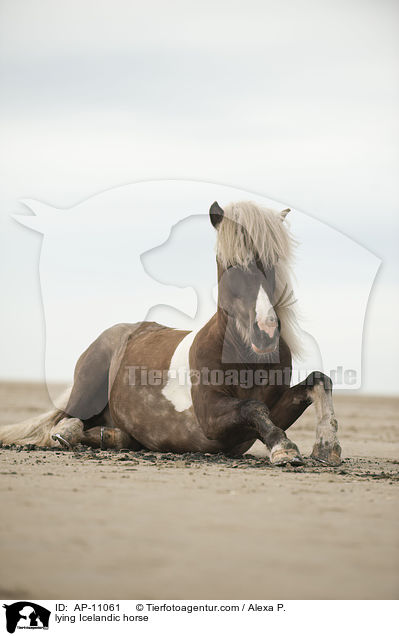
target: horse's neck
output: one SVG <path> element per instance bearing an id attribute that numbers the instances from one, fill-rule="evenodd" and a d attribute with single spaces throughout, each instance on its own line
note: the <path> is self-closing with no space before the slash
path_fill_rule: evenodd
<path id="1" fill-rule="evenodd" d="M 245 362 L 246 357 L 247 346 L 242 335 L 237 328 L 235 319 L 228 316 L 219 306 L 216 315 L 216 327 L 217 339 L 220 347 L 221 363 L 226 356 L 228 358 L 230 354 L 234 360 Z"/>

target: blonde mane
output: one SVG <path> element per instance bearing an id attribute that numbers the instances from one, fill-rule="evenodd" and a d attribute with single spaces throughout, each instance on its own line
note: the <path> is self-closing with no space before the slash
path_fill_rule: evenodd
<path id="1" fill-rule="evenodd" d="M 223 267 L 236 266 L 247 269 L 254 258 L 259 259 L 265 267 L 274 266 L 276 279 L 276 303 L 275 310 L 281 322 L 281 335 L 290 349 L 293 356 L 300 359 L 302 348 L 293 291 L 291 265 L 294 248 L 296 244 L 290 233 L 282 215 L 252 202 L 245 201 L 228 204 L 224 209 L 224 216 L 218 228 L 216 252 L 218 260 Z"/>

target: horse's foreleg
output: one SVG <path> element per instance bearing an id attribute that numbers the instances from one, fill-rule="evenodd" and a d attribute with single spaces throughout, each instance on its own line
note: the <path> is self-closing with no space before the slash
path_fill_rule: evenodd
<path id="1" fill-rule="evenodd" d="M 312 453 L 312 457 L 325 464 L 335 466 L 341 464 L 341 448 L 337 436 L 338 423 L 335 417 L 332 398 L 332 383 L 329 377 L 329 383 L 321 382 L 315 383 L 313 387 L 309 389 L 309 395 L 316 408 L 317 418 L 316 439 Z"/>
<path id="2" fill-rule="evenodd" d="M 269 410 L 263 402 L 255 400 L 241 400 L 220 395 L 213 394 L 198 402 L 197 417 L 208 439 L 220 441 L 226 449 L 237 447 L 245 441 L 259 439 L 264 443 L 270 455 L 271 462 L 276 465 L 283 465 L 289 463 L 298 465 L 303 464 L 303 460 L 297 447 L 286 435 L 282 429 L 274 425 L 270 418 Z"/>
<path id="3" fill-rule="evenodd" d="M 313 403 L 316 409 L 317 417 L 316 439 L 311 456 L 315 459 L 327 465 L 335 466 L 340 464 L 341 448 L 337 436 L 337 422 L 334 412 L 332 398 L 332 380 L 321 372 L 313 372 L 302 382 L 286 390 L 280 400 L 275 404 L 270 413 L 270 417 L 274 424 L 284 430 L 288 429 L 298 418 L 309 405 Z"/>
<path id="4" fill-rule="evenodd" d="M 284 465 L 288 463 L 295 465 L 301 465 L 304 463 L 298 448 L 291 440 L 289 440 L 285 433 L 275 425 L 270 416 L 270 412 L 262 402 L 258 403 L 254 400 L 249 400 L 241 404 L 240 409 L 240 416 L 247 422 L 251 423 L 255 428 L 258 434 L 258 438 L 264 443 L 269 452 L 271 463 L 277 465 Z"/>

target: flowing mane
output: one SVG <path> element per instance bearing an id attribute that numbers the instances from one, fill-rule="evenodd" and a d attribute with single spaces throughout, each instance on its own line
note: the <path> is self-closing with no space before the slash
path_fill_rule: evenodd
<path id="1" fill-rule="evenodd" d="M 282 216 L 270 209 L 251 202 L 244 201 L 229 204 L 224 207 L 224 216 L 218 228 L 216 252 L 218 260 L 224 268 L 235 265 L 247 270 L 250 263 L 255 258 L 259 259 L 266 267 L 274 266 L 276 278 L 276 303 L 275 310 L 281 322 L 281 335 L 289 347 L 293 356 L 300 358 L 302 350 L 301 341 L 291 277 L 291 264 L 295 243 Z"/>

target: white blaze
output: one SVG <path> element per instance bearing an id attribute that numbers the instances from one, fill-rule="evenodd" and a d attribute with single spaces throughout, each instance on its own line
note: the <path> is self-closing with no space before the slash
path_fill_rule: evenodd
<path id="1" fill-rule="evenodd" d="M 275 318 L 275 313 L 272 305 L 267 294 L 261 285 L 260 287 L 256 302 L 255 310 L 256 314 L 256 319 L 258 323 L 263 323 L 268 321 L 271 317 Z"/>

